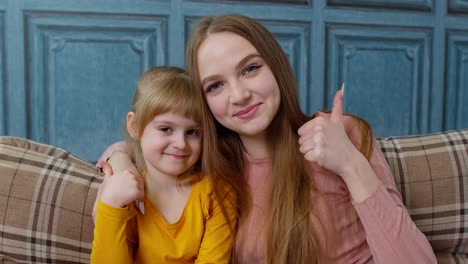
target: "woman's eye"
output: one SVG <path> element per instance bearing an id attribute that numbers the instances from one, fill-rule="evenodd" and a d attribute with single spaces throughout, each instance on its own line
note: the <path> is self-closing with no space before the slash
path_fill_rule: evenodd
<path id="1" fill-rule="evenodd" d="M 187 131 L 187 135 L 193 136 L 197 136 L 200 135 L 200 130 L 196 129 L 191 129 Z"/>
<path id="2" fill-rule="evenodd" d="M 221 87 L 221 83 L 219 82 L 215 82 L 217 83 L 210 84 L 208 87 L 207 85 L 206 92 L 209 93 Z"/>
<path id="3" fill-rule="evenodd" d="M 172 129 L 169 127 L 161 127 L 158 129 L 164 133 L 168 133 L 172 132 Z"/>
<path id="4" fill-rule="evenodd" d="M 247 67 L 244 71 L 244 75 L 256 70 L 256 69 L 260 69 L 258 68 L 262 67 L 262 65 L 251 65 Z"/>

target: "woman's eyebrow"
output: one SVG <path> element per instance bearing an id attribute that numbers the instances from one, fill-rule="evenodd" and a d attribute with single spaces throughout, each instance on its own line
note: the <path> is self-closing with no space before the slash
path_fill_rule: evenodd
<path id="1" fill-rule="evenodd" d="M 236 67 L 236 69 L 237 71 L 242 70 L 242 69 L 247 62 L 253 58 L 260 57 L 262 57 L 257 53 L 253 53 L 251 54 L 250 54 L 245 57 L 241 60 L 239 62 Z"/>
<path id="2" fill-rule="evenodd" d="M 215 80 L 220 78 L 220 75 L 218 74 L 214 75 L 212 75 L 207 77 L 202 80 L 201 85 L 203 86 L 207 83 L 213 80 Z"/>
<path id="3" fill-rule="evenodd" d="M 262 57 L 257 53 L 251 53 L 238 62 L 236 66 L 236 71 L 238 71 L 242 70 L 242 69 L 247 62 L 253 58 L 260 57 L 258 58 Z M 203 86 L 207 83 L 213 80 L 219 79 L 221 76 L 218 74 L 214 74 L 216 75 L 212 75 L 205 78 L 201 81 L 201 85 Z"/>

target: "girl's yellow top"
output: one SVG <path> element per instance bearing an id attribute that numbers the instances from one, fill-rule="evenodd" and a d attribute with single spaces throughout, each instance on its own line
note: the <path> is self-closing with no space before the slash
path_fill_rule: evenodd
<path id="1" fill-rule="evenodd" d="M 229 263 L 232 249 L 232 242 L 231 230 L 234 230 L 236 217 L 235 210 L 233 203 L 235 199 L 233 192 L 229 192 L 224 203 L 232 227 L 230 228 L 216 200 L 209 180 L 205 178 L 193 184 L 192 189 L 180 218 L 176 223 L 168 224 L 160 213 L 148 199 L 144 200 L 145 214 L 138 213 L 136 208 L 133 204 L 125 208 L 117 208 L 111 207 L 99 201 L 97 207 L 96 222 L 93 245 L 91 256 L 91 263 Z"/>

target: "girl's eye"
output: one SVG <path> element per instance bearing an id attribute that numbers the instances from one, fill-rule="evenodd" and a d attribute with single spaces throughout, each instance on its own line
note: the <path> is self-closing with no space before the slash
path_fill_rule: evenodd
<path id="1" fill-rule="evenodd" d="M 172 128 L 168 127 L 161 127 L 158 129 L 164 133 L 171 133 L 172 132 Z"/>
<path id="2" fill-rule="evenodd" d="M 186 132 L 188 134 L 186 135 L 195 136 L 201 135 L 199 134 L 201 133 L 200 130 L 196 129 L 191 129 Z"/>
<path id="3" fill-rule="evenodd" d="M 220 82 L 216 82 L 214 83 L 209 85 L 206 89 L 206 93 L 209 93 L 221 87 L 221 83 Z"/>
<path id="4" fill-rule="evenodd" d="M 261 65 L 251 65 L 246 68 L 245 69 L 243 75 L 247 74 L 256 70 L 257 69 L 261 68 L 263 66 Z"/>

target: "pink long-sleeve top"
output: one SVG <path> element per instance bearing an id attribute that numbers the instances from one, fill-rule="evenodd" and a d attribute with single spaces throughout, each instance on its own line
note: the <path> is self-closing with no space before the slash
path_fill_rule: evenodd
<path id="1" fill-rule="evenodd" d="M 372 195 L 362 202 L 353 204 L 343 180 L 338 175 L 310 163 L 308 176 L 312 177 L 322 195 L 323 204 L 316 200 L 310 201 L 317 204 L 317 213 L 325 224 L 332 221 L 326 217 L 333 217 L 335 222 L 336 238 L 331 246 L 330 254 L 333 259 L 332 263 L 361 263 L 398 264 L 437 263 L 432 249 L 426 238 L 415 225 L 402 202 L 401 196 L 396 188 L 392 174 L 376 141 L 374 140 L 370 163 L 373 169 L 380 179 L 381 183 Z M 252 264 L 265 262 L 265 212 L 267 211 L 270 170 L 270 159 L 255 159 L 245 154 L 246 167 L 244 172 L 251 190 L 253 204 L 252 209 L 243 225 L 239 226 L 236 242 L 237 262 Z M 320 243 L 325 243 L 325 237 L 318 237 Z"/>

